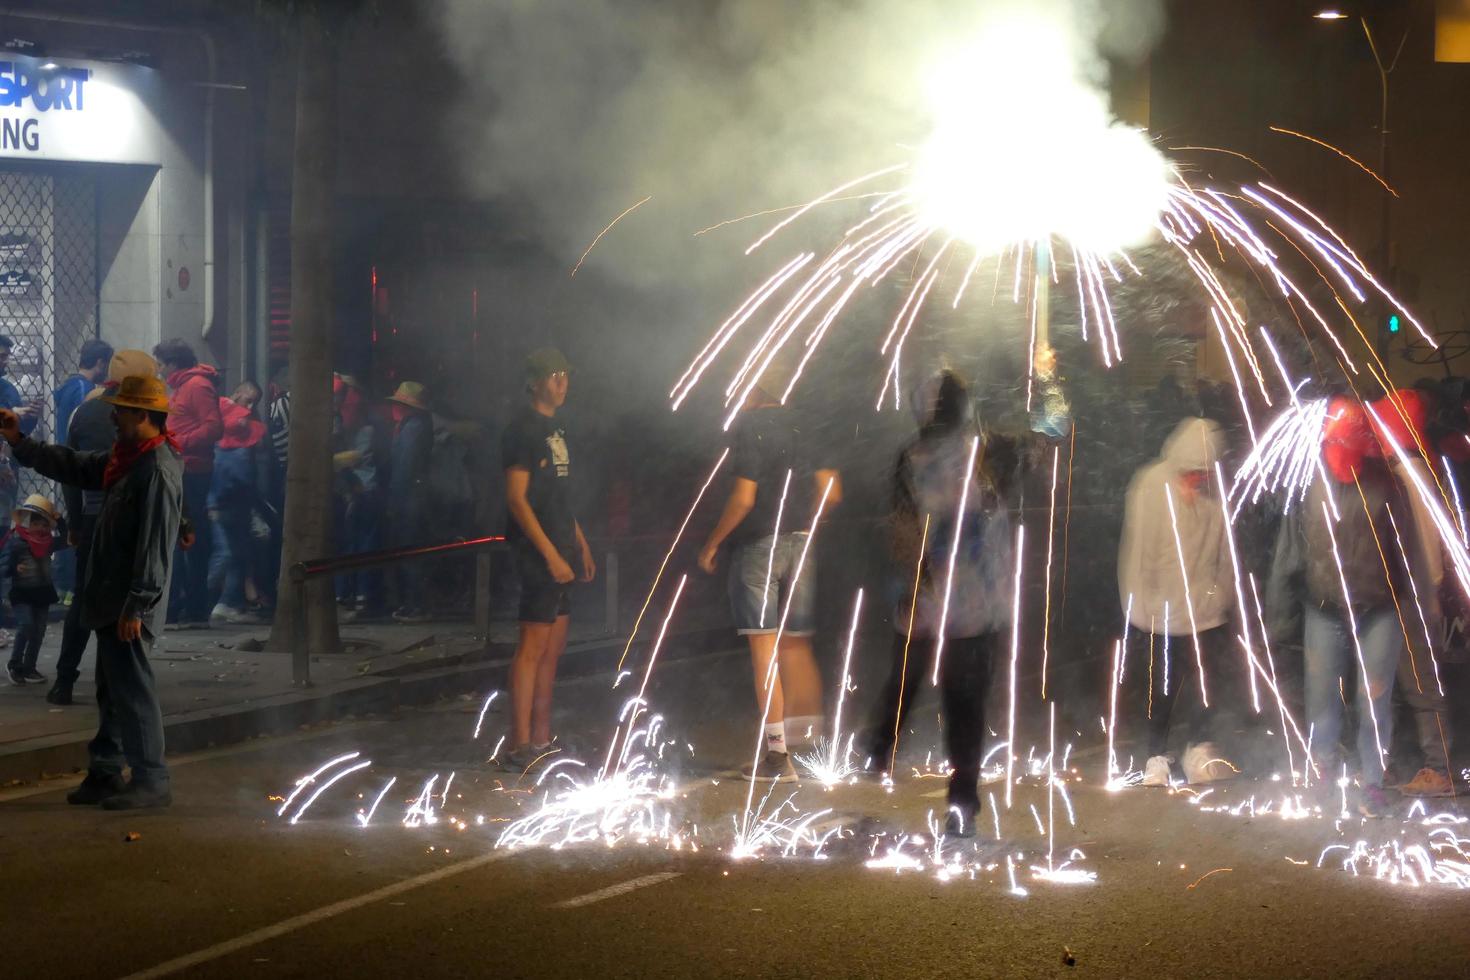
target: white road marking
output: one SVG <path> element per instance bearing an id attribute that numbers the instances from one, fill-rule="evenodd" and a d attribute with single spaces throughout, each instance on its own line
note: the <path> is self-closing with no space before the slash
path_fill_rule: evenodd
<path id="1" fill-rule="evenodd" d="M 165 962 L 128 976 L 122 980 L 149 980 L 174 974 L 240 951 L 377 902 L 513 856 L 512 851 L 493 851 L 468 859 L 343 900 L 253 931 L 232 939 Z"/>
<path id="2" fill-rule="evenodd" d="M 554 904 L 550 908 L 565 909 L 576 908 L 588 905 L 625 894 L 635 890 L 661 883 L 681 876 L 681 872 L 666 872 L 643 876 Z"/>

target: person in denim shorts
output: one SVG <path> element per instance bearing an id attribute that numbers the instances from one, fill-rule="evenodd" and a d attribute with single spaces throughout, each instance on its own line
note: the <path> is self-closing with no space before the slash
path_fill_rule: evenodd
<path id="1" fill-rule="evenodd" d="M 796 779 L 787 749 L 786 732 L 788 721 L 797 737 L 821 729 L 822 685 L 811 646 L 815 625 L 815 553 L 810 540 L 818 513 L 827 513 L 842 499 L 839 471 L 821 463 L 826 449 L 780 399 L 790 375 L 779 369 L 768 370 L 747 398 L 733 436 L 734 483 L 720 520 L 700 552 L 699 563 L 704 572 L 714 574 L 720 545 L 730 541 L 729 584 L 733 620 L 738 634 L 746 637 L 750 645 L 758 706 L 765 709 L 765 753 L 741 773 L 747 780 L 787 782 Z"/>

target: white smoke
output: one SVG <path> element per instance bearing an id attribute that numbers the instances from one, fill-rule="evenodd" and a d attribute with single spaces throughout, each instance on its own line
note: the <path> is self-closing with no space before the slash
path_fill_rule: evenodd
<path id="1" fill-rule="evenodd" d="M 642 0 L 440 0 L 436 20 L 464 87 L 452 123 L 467 189 L 523 207 L 535 234 L 570 266 L 610 218 L 649 194 L 654 199 L 619 224 L 588 260 L 589 266 L 635 283 L 705 281 L 765 227 L 760 221 L 744 222 L 694 240 L 694 230 L 746 213 L 803 202 L 844 180 L 894 162 L 925 137 L 932 122 L 924 116 L 926 71 L 949 47 L 1004 10 L 1047 11 L 1069 28 L 1075 76 L 1106 95 L 1108 59 L 1138 60 L 1152 48 L 1163 28 L 1162 0 L 979 0 L 967 4 L 934 0 L 728 0 L 698 3 Z M 978 120 L 988 111 L 983 98 L 974 106 Z M 746 279 L 751 271 L 736 264 L 734 274 Z"/>

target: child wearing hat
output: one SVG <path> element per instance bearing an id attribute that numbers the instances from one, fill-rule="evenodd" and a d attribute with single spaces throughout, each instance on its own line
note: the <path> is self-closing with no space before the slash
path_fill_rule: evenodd
<path id="1" fill-rule="evenodd" d="M 44 682 L 47 678 L 38 672 L 37 663 L 40 647 L 46 632 L 50 607 L 59 599 L 53 581 L 51 557 L 55 542 L 58 514 L 54 504 L 43 495 L 33 494 L 13 513 L 13 527 L 5 536 L 0 552 L 0 581 L 9 586 L 6 594 L 18 624 L 7 672 L 10 682 L 17 686 L 32 682 Z"/>

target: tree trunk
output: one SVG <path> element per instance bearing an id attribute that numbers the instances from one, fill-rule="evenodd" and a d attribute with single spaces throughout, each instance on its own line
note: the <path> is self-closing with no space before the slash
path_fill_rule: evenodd
<path id="1" fill-rule="evenodd" d="M 296 121 L 293 163 L 291 227 L 291 319 L 289 369 L 291 409 L 280 587 L 270 646 L 279 649 L 289 648 L 296 616 L 301 614 L 288 572 L 296 562 L 332 555 L 333 479 L 331 460 L 332 388 L 334 315 L 333 212 L 336 147 L 336 56 L 321 15 L 314 4 L 304 4 L 300 13 L 297 54 Z M 324 576 L 309 586 L 308 649 L 313 653 L 335 651 L 339 643 L 332 579 Z"/>

